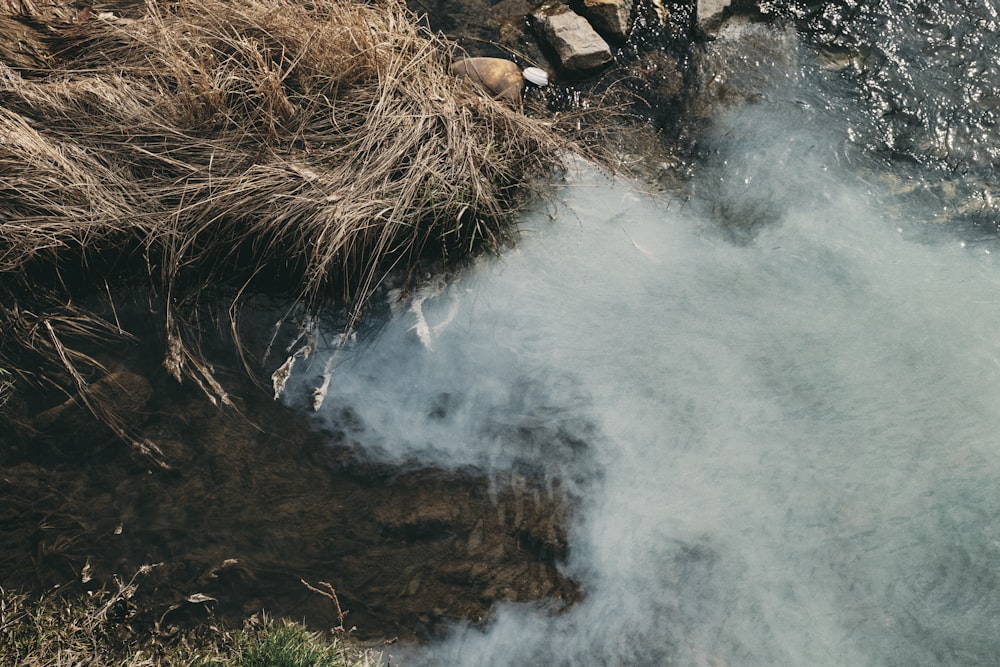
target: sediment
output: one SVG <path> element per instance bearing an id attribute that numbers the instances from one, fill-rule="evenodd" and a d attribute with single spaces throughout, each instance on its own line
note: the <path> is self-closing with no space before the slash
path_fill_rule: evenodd
<path id="1" fill-rule="evenodd" d="M 173 466 L 171 470 L 152 469 L 123 446 L 111 430 L 76 439 L 68 431 L 87 414 L 79 406 L 67 405 L 39 426 L 43 434 L 27 442 L 0 438 L 0 565 L 5 589 L 44 591 L 58 586 L 68 596 L 108 587 L 116 576 L 127 579 L 147 566 L 153 567 L 136 581 L 135 612 L 129 621 L 135 628 L 184 628 L 210 621 L 238 628 L 243 618 L 262 612 L 306 622 L 320 631 L 339 626 L 336 607 L 303 584 L 331 583 L 356 637 L 367 639 L 427 639 L 453 621 L 487 622 L 494 604 L 501 601 L 543 601 L 555 613 L 580 599 L 580 587 L 559 570 L 567 554 L 567 529 L 574 500 L 561 491 L 558 482 L 511 472 L 497 475 L 474 469 L 451 471 L 419 465 L 397 466 L 366 461 L 361 453 L 367 436 L 365 426 L 345 412 L 333 428 L 317 431 L 303 415 L 256 393 L 236 411 L 218 411 L 191 389 L 178 388 L 165 378 L 159 386 L 147 386 L 142 375 L 117 375 L 121 395 L 142 396 L 140 432 L 157 442 Z"/>

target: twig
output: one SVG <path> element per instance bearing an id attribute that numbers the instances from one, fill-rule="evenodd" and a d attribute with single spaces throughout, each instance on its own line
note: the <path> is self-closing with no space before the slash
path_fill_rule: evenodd
<path id="1" fill-rule="evenodd" d="M 344 626 L 344 618 L 350 611 L 343 611 L 335 590 L 331 584 L 327 582 L 317 582 L 327 590 L 322 590 L 311 585 L 303 579 L 299 581 L 311 591 L 329 599 L 334 603 L 338 618 L 339 625 L 332 629 L 339 634 L 346 634 L 347 632 Z"/>
<path id="2" fill-rule="evenodd" d="M 303 579 L 300 579 L 304 586 L 311 591 L 316 593 L 332 601 L 336 609 L 338 620 L 338 626 L 331 628 L 335 635 L 341 640 L 347 636 L 349 632 L 344 626 L 344 618 L 349 612 L 342 609 L 335 590 L 331 584 L 327 582 L 320 581 L 318 584 L 326 589 L 325 591 L 311 585 Z M 338 649 L 345 664 L 349 664 L 343 642 L 338 640 Z"/>

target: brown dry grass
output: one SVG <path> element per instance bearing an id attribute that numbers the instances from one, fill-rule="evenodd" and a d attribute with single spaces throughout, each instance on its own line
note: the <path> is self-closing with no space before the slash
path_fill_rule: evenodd
<path id="1" fill-rule="evenodd" d="M 71 340 L 122 335 L 115 324 L 78 310 L 67 290 L 37 287 L 32 275 L 67 272 L 103 291 L 111 268 L 142 267 L 162 319 L 165 368 L 178 380 L 195 381 L 213 401 L 228 402 L 226 391 L 198 350 L 199 329 L 186 309 L 206 285 L 229 284 L 234 301 L 251 278 L 272 273 L 295 287 L 292 296 L 314 307 L 332 301 L 358 309 L 390 270 L 406 269 L 427 252 L 452 256 L 479 248 L 499 249 L 511 237 L 511 219 L 534 180 L 557 169 L 571 144 L 546 124 L 487 97 L 446 73 L 454 47 L 420 27 L 417 20 L 398 2 L 251 0 L 168 3 L 152 0 L 131 18 L 57 5 L 44 10 L 23 4 L 0 17 L 0 33 L 22 41 L 0 48 L 0 365 L 25 381 L 50 381 L 82 390 L 92 360 L 72 350 Z"/>

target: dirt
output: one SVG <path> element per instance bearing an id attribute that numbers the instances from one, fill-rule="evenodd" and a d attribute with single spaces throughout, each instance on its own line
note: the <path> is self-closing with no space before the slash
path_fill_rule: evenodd
<path id="1" fill-rule="evenodd" d="M 339 624 L 334 602 L 304 586 L 329 582 L 347 613 L 345 624 L 363 638 L 428 638 L 453 619 L 483 623 L 498 600 L 542 602 L 556 613 L 581 598 L 580 587 L 558 570 L 567 553 L 567 526 L 572 503 L 551 480 L 489 475 L 475 469 L 458 471 L 371 463 L 362 457 L 365 426 L 346 410 L 337 429 L 317 430 L 307 416 L 276 403 L 260 389 L 245 390 L 236 409 L 216 409 L 196 389 L 178 386 L 162 372 L 148 368 L 141 372 L 119 369 L 97 384 L 101 396 L 125 406 L 129 430 L 160 449 L 170 469 L 161 468 L 91 419 L 74 397 L 3 428 L 0 442 L 0 586 L 40 591 L 57 585 L 71 593 L 111 584 L 115 576 L 127 579 L 144 565 L 157 565 L 139 581 L 138 603 L 148 621 L 162 628 L 216 617 L 236 621 L 260 610 L 304 620 L 319 630 Z"/>

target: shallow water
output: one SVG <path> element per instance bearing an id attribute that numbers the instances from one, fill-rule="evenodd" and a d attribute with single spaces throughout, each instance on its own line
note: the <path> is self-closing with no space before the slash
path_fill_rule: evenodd
<path id="1" fill-rule="evenodd" d="M 1000 21 L 1000 6 L 993 0 L 876 0 L 869 2 L 848 1 L 813 3 L 770 3 L 778 13 L 792 11 L 801 19 L 800 25 L 828 50 L 827 64 L 836 63 L 844 67 L 843 76 L 855 86 L 865 113 L 851 115 L 851 139 L 864 149 L 876 152 L 894 161 L 893 170 L 900 174 L 919 172 L 920 178 L 911 194 L 923 208 L 949 220 L 961 219 L 966 225 L 994 232 L 998 231 L 997 166 L 1000 155 L 1000 138 L 997 111 L 997 92 L 1000 88 L 1000 40 L 996 39 Z M 793 8 L 805 4 L 815 5 L 810 9 Z"/>
<path id="2" fill-rule="evenodd" d="M 931 215 L 894 199 L 881 176 L 850 145 L 851 114 L 864 111 L 806 65 L 760 103 L 719 115 L 707 138 L 708 156 L 689 192 L 649 194 L 625 181 L 609 182 L 581 164 L 557 191 L 559 202 L 526 214 L 520 247 L 412 295 L 387 297 L 394 314 L 379 318 L 336 354 L 333 381 L 318 418 L 332 421 L 348 406 L 365 426 L 372 458 L 519 472 L 567 489 L 579 499 L 563 571 L 582 585 L 584 600 L 558 616 L 529 605 L 502 604 L 485 627 L 453 626 L 447 638 L 425 646 L 393 647 L 405 664 L 494 665 L 555 664 L 812 664 L 993 664 L 1000 653 L 1000 458 L 997 454 L 1000 394 L 1000 275 L 990 239 L 970 244 L 945 231 L 927 231 Z M 323 359 L 288 389 L 290 402 L 306 405 Z"/>

